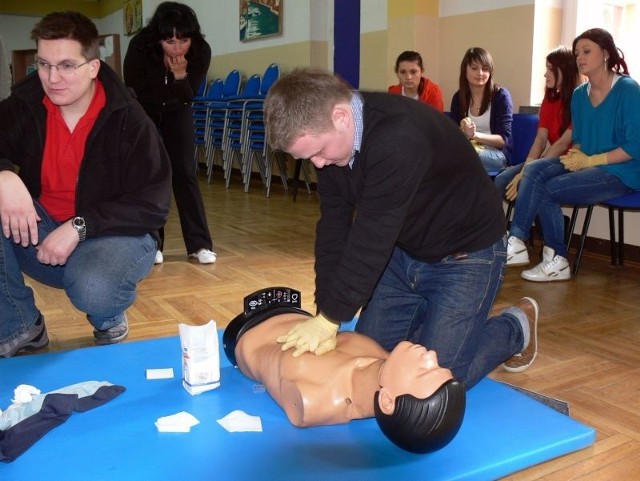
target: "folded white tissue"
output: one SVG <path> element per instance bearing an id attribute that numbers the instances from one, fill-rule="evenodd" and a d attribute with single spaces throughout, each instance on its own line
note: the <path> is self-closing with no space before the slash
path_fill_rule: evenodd
<path id="1" fill-rule="evenodd" d="M 176 414 L 158 418 L 155 424 L 159 432 L 190 432 L 191 427 L 198 425 L 200 421 L 188 412 L 183 411 Z"/>
<path id="2" fill-rule="evenodd" d="M 216 421 L 229 432 L 262 432 L 262 427 L 261 418 L 258 416 L 253 416 L 248 414 L 241 410 L 234 410 L 222 418 Z"/>

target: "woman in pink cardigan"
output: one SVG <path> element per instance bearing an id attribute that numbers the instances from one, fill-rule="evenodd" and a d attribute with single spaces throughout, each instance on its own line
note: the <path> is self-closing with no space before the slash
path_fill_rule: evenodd
<path id="1" fill-rule="evenodd" d="M 402 95 L 413 98 L 429 105 L 442 112 L 443 108 L 442 92 L 440 88 L 436 83 L 424 76 L 424 67 L 422 57 L 418 52 L 412 51 L 405 51 L 398 56 L 395 66 L 395 71 L 398 77 L 400 84 L 389 86 L 388 92 L 394 94 Z"/>

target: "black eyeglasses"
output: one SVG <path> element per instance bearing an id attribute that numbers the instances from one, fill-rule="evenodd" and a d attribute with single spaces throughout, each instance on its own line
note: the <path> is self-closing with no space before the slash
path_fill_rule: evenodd
<path id="1" fill-rule="evenodd" d="M 94 59 L 90 59 L 83 63 L 78 65 L 69 62 L 65 62 L 55 65 L 47 62 L 41 59 L 36 59 L 34 63 L 35 67 L 39 70 L 50 72 L 54 67 L 60 75 L 72 75 L 79 68 L 87 64 Z"/>

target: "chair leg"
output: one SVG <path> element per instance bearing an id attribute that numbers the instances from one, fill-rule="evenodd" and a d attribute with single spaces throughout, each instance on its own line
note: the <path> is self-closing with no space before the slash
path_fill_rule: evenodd
<path id="1" fill-rule="evenodd" d="M 589 205 L 586 212 L 582 232 L 579 240 L 573 271 L 573 275 L 577 275 L 580 265 L 586 238 L 592 214 L 593 209 L 594 205 Z M 572 214 L 572 224 L 575 224 L 575 220 Z"/>
<path id="2" fill-rule="evenodd" d="M 618 241 L 618 257 L 617 259 L 619 267 L 624 265 L 624 209 L 620 208 L 618 212 L 618 226 L 619 230 Z"/>
<path id="3" fill-rule="evenodd" d="M 284 192 L 288 191 L 288 179 L 287 162 L 284 154 L 280 152 L 274 153 L 276 164 L 277 164 L 283 186 Z"/>
<path id="4" fill-rule="evenodd" d="M 567 252 L 570 246 L 573 235 L 575 229 L 575 225 L 577 221 L 578 212 L 580 207 L 578 206 L 574 206 L 570 220 L 569 225 L 565 232 L 565 243 L 567 247 Z"/>
<path id="5" fill-rule="evenodd" d="M 505 218 L 507 225 L 507 229 L 509 229 L 511 221 L 511 215 L 513 210 L 514 202 L 510 201 L 508 201 L 507 209 L 506 211 Z"/>
<path id="6" fill-rule="evenodd" d="M 302 172 L 305 184 L 306 189 L 308 194 L 311 194 L 311 181 L 309 169 L 309 161 L 307 160 L 303 160 L 302 165 Z"/>
<path id="7" fill-rule="evenodd" d="M 298 189 L 299 183 L 299 178 L 303 160 L 301 159 L 296 159 L 296 162 L 294 170 L 292 189 L 293 191 L 293 201 L 295 202 L 297 198 Z"/>
<path id="8" fill-rule="evenodd" d="M 612 267 L 618 265 L 618 252 L 616 244 L 615 220 L 613 207 L 608 207 L 609 226 L 610 242 L 611 263 Z"/>

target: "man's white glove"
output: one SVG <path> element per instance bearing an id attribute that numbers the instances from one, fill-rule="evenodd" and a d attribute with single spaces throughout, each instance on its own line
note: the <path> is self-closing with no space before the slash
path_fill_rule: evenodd
<path id="1" fill-rule="evenodd" d="M 282 350 L 285 351 L 291 348 L 296 348 L 292 356 L 297 357 L 306 352 L 312 352 L 318 355 L 322 355 L 336 348 L 336 337 L 339 325 L 329 320 L 320 313 L 316 316 L 308 319 L 294 326 L 288 333 L 277 338 L 277 342 L 283 344 Z"/>

